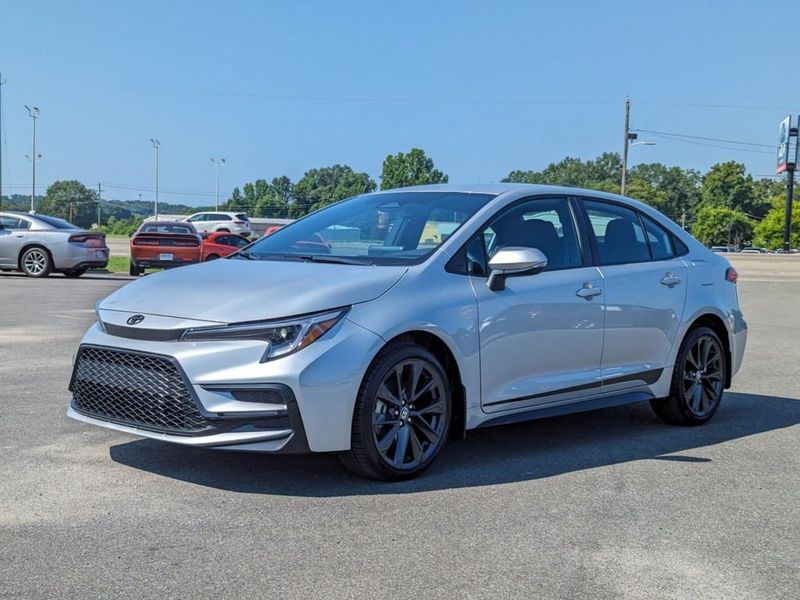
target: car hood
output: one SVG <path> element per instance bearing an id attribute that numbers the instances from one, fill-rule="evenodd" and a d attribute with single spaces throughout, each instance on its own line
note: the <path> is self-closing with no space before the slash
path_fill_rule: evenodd
<path id="1" fill-rule="evenodd" d="M 103 309 L 227 323 L 273 319 L 325 310 L 369 301 L 383 294 L 401 279 L 408 268 L 391 266 L 370 266 L 280 261 L 256 261 L 223 259 L 148 275 L 118 290 L 100 303 L 99 308 Z"/>

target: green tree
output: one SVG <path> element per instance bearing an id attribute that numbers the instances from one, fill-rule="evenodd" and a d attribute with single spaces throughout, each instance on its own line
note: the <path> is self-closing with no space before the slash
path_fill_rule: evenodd
<path id="1" fill-rule="evenodd" d="M 685 217 L 687 223 L 691 223 L 698 203 L 700 199 L 700 184 L 703 178 L 698 171 L 690 169 L 685 170 L 676 166 L 668 167 L 660 163 L 641 163 L 629 169 L 629 181 L 626 194 L 649 204 L 680 224 Z"/>
<path id="2" fill-rule="evenodd" d="M 503 178 L 502 182 L 543 184 L 574 187 L 580 187 L 610 192 L 619 192 L 621 173 L 621 160 L 618 154 L 606 152 L 602 154 L 593 161 L 585 161 L 572 157 L 567 157 L 556 163 L 551 163 L 542 171 L 525 171 L 519 170 L 511 171 L 507 177 Z"/>
<path id="3" fill-rule="evenodd" d="M 247 207 L 244 196 L 239 188 L 236 186 L 233 190 L 231 198 L 227 200 L 223 206 L 223 210 L 234 212 L 251 210 L 251 208 Z"/>
<path id="4" fill-rule="evenodd" d="M 754 244 L 771 249 L 783 248 L 783 235 L 785 219 L 785 206 L 781 201 L 777 201 L 774 206 L 756 226 L 755 231 Z M 792 218 L 790 234 L 790 247 L 795 248 L 800 247 L 800 202 L 794 202 L 792 209 Z"/>
<path id="5" fill-rule="evenodd" d="M 290 207 L 290 216 L 298 217 L 343 199 L 376 190 L 376 184 L 367 173 L 353 171 L 350 166 L 337 164 L 332 166 L 309 170 L 304 175 L 292 188 L 293 201 Z"/>
<path id="6" fill-rule="evenodd" d="M 692 229 L 692 234 L 700 241 L 707 246 L 718 245 L 731 245 L 740 246 L 752 239 L 753 233 L 753 221 L 746 216 L 742 211 L 718 206 L 705 206 L 698 211 Z"/>
<path id="7" fill-rule="evenodd" d="M 97 196 L 95 191 L 88 188 L 76 180 L 63 180 L 55 182 L 47 188 L 45 196 L 38 208 L 38 212 L 68 220 L 80 227 L 89 228 L 97 220 Z"/>
<path id="8" fill-rule="evenodd" d="M 284 176 L 274 178 L 265 188 L 257 185 L 258 195 L 254 214 L 264 217 L 274 217 L 285 218 L 289 216 L 291 208 L 290 203 L 292 202 L 294 186 L 288 177 Z"/>
<path id="9" fill-rule="evenodd" d="M 381 178 L 381 190 L 428 184 L 448 183 L 448 175 L 435 168 L 433 160 L 427 157 L 424 151 L 418 148 L 413 148 L 407 153 L 400 152 L 395 155 L 388 155 L 383 162 Z"/>
<path id="10" fill-rule="evenodd" d="M 752 177 L 746 173 L 745 164 L 730 161 L 713 165 L 703 178 L 701 189 L 701 201 L 703 206 L 726 207 L 730 209 L 736 209 L 751 214 L 757 204 L 754 183 Z"/>

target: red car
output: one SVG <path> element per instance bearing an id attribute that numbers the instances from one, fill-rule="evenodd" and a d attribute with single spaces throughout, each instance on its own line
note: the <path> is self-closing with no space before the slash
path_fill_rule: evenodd
<path id="1" fill-rule="evenodd" d="M 191 224 L 183 222 L 166 221 L 149 221 L 143 223 L 137 231 L 132 235 L 130 245 L 130 275 L 135 276 L 141 275 L 146 268 L 168 268 L 201 262 L 203 247 L 202 239 Z"/>
<path id="2" fill-rule="evenodd" d="M 223 232 L 209 234 L 204 240 L 203 245 L 202 261 L 207 261 L 216 259 L 227 256 L 251 243 L 248 239 L 242 236 L 235 234 Z"/>

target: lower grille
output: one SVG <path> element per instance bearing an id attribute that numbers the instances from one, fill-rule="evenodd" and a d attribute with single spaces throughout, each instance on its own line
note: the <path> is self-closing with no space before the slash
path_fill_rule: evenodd
<path id="1" fill-rule="evenodd" d="M 70 386 L 73 396 L 73 406 L 77 410 L 91 416 L 152 430 L 181 434 L 194 434 L 213 427 L 199 411 L 193 397 L 177 364 L 173 359 L 155 355 L 83 345 L 79 351 Z"/>

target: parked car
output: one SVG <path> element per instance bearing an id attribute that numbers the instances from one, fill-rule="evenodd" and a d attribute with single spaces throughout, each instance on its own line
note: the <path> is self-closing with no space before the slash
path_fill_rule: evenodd
<path id="1" fill-rule="evenodd" d="M 747 247 L 746 247 L 741 250 L 742 255 L 743 254 L 766 254 L 768 253 L 766 249 L 761 248 Z"/>
<path id="2" fill-rule="evenodd" d="M 273 225 L 266 228 L 264 233 L 262 237 L 267 237 L 270 235 L 283 228 L 283 226 L 281 225 Z"/>
<path id="3" fill-rule="evenodd" d="M 439 185 L 390 190 L 354 197 L 322 209 L 225 259 L 151 276 L 116 291 L 97 305 L 98 323 L 90 328 L 79 346 L 70 387 L 73 395 L 67 415 L 81 421 L 176 444 L 262 452 L 335 452 L 352 471 L 372 479 L 397 480 L 416 476 L 431 465 L 448 440 L 476 428 L 646 400 L 665 422 L 698 426 L 712 419 L 742 362 L 747 332 L 737 296 L 737 273 L 725 258 L 712 252 L 652 207 L 635 200 L 595 191 L 535 185 L 494 184 L 469 186 Z M 333 239 L 345 227 L 359 229 L 344 242 Z M 447 237 L 422 236 L 434 223 Z M 310 250 L 322 238 L 328 252 Z"/>
<path id="4" fill-rule="evenodd" d="M 800 253 L 800 250 L 796 248 L 790 248 L 787 253 L 787 251 L 782 248 L 778 248 L 780 249 L 775 250 L 775 254 L 795 254 Z"/>
<path id="5" fill-rule="evenodd" d="M 203 239 L 203 261 L 215 260 L 227 256 L 251 243 L 249 239 L 235 234 L 221 232 L 217 232 L 209 235 Z"/>
<path id="6" fill-rule="evenodd" d="M 712 246 L 710 251 L 717 253 L 731 253 L 736 252 L 735 248 L 731 246 Z"/>
<path id="7" fill-rule="evenodd" d="M 59 272 L 68 277 L 79 277 L 91 268 L 103 268 L 107 266 L 109 255 L 109 249 L 106 244 L 105 234 L 86 231 L 64 220 L 44 215 L 16 212 L 0 212 L 0 269 L 5 271 L 18 270 L 30 277 L 46 277 L 52 272 Z"/>
<path id="8" fill-rule="evenodd" d="M 132 276 L 139 276 L 148 268 L 161 268 L 166 269 L 200 262 L 202 260 L 203 246 L 202 239 L 191 224 L 183 222 L 167 221 L 145 221 L 132 236 L 130 242 L 130 266 L 129 271 Z"/>
<path id="9" fill-rule="evenodd" d="M 184 221 L 192 224 L 199 233 L 225 232 L 238 234 L 244 236 L 251 236 L 251 225 L 246 213 L 222 212 L 200 212 L 187 217 Z"/>

